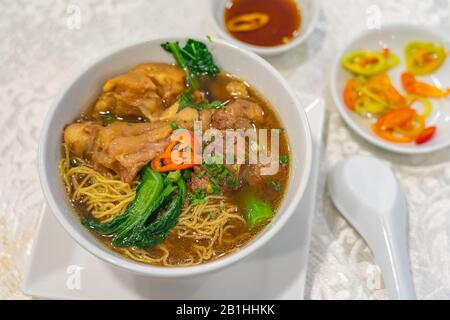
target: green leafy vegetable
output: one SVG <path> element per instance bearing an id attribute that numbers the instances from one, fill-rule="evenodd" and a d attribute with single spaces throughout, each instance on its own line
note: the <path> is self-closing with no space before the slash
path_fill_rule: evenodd
<path id="1" fill-rule="evenodd" d="M 217 219 L 218 215 L 217 213 L 210 213 L 209 217 L 211 218 L 209 219 Z"/>
<path id="2" fill-rule="evenodd" d="M 180 170 L 176 170 L 176 171 L 169 172 L 167 176 L 167 179 L 172 182 L 174 182 L 174 183 L 178 181 L 179 178 L 180 180 L 181 174 Z"/>
<path id="3" fill-rule="evenodd" d="M 273 186 L 275 190 L 275 191 L 279 193 L 281 190 L 281 183 L 278 181 L 273 181 Z"/>
<path id="4" fill-rule="evenodd" d="M 226 177 L 229 173 L 228 169 L 225 166 L 223 170 L 218 176 L 218 179 L 221 180 L 225 179 Z"/>
<path id="5" fill-rule="evenodd" d="M 94 220 L 86 220 L 82 223 L 87 227 L 92 228 L 103 235 L 115 234 L 115 240 L 119 234 L 123 234 L 127 232 L 137 225 L 140 221 L 147 218 L 150 209 L 162 191 L 164 186 L 163 178 L 160 174 L 146 167 L 143 172 L 140 183 L 136 190 L 136 195 L 134 200 L 127 208 L 124 213 L 116 217 L 108 223 L 99 223 Z"/>
<path id="6" fill-rule="evenodd" d="M 199 178 L 202 178 L 207 172 L 204 170 L 201 171 L 201 172 L 197 174 L 198 179 Z"/>
<path id="7" fill-rule="evenodd" d="M 268 185 L 272 185 L 274 188 L 276 192 L 280 192 L 281 190 L 281 183 L 278 181 L 274 180 L 270 177 L 266 179 L 265 182 Z"/>
<path id="8" fill-rule="evenodd" d="M 198 188 L 189 193 L 188 198 L 189 203 L 192 204 L 202 204 L 206 201 L 204 199 L 206 195 L 204 190 L 200 188 Z"/>
<path id="9" fill-rule="evenodd" d="M 180 171 L 171 172 L 164 180 L 162 175 L 147 166 L 143 170 L 141 181 L 137 189 L 135 198 L 122 214 L 107 223 L 101 223 L 95 220 L 87 220 L 83 221 L 83 225 L 94 230 L 101 235 L 109 235 L 113 236 L 112 244 L 117 247 L 125 247 L 134 246 L 142 248 L 162 242 L 165 238 L 167 233 L 177 224 L 178 218 L 181 213 L 182 202 L 186 195 L 186 186 L 184 181 L 181 177 Z M 149 221 L 154 217 L 153 222 Z"/>
<path id="10" fill-rule="evenodd" d="M 186 181 L 191 179 L 192 177 L 192 170 L 188 169 L 184 170 L 183 169 L 183 173 L 182 175 L 184 180 Z"/>
<path id="11" fill-rule="evenodd" d="M 281 164 L 285 164 L 289 163 L 289 156 L 287 155 L 282 155 L 281 157 L 280 155 L 279 161 Z"/>
<path id="12" fill-rule="evenodd" d="M 211 193 L 217 194 L 220 193 L 221 188 L 220 187 L 217 180 L 213 175 L 212 177 L 211 175 L 210 180 L 212 184 L 213 189 Z"/>
<path id="13" fill-rule="evenodd" d="M 222 107 L 223 103 L 217 100 L 215 100 L 211 102 L 198 102 L 193 99 L 190 90 L 186 90 L 181 94 L 179 102 L 179 107 L 178 109 L 179 111 L 187 107 L 189 107 L 194 108 L 198 110 L 209 109 L 216 109 Z"/>
<path id="14" fill-rule="evenodd" d="M 163 242 L 166 238 L 169 231 L 177 225 L 179 217 L 182 211 L 182 207 L 183 201 L 186 196 L 186 185 L 183 179 L 179 179 L 177 182 L 178 190 L 178 194 L 169 204 L 166 210 L 156 217 L 156 219 L 147 226 L 140 226 L 140 227 L 135 234 L 136 236 L 133 240 L 133 245 L 143 248 Z"/>
<path id="15" fill-rule="evenodd" d="M 248 229 L 250 230 L 259 224 L 265 223 L 273 217 L 273 211 L 268 203 L 258 198 L 253 195 L 250 195 L 244 200 L 245 218 Z"/>
<path id="16" fill-rule="evenodd" d="M 172 130 L 176 130 L 180 128 L 179 127 L 178 124 L 174 121 L 173 120 L 170 124 L 170 125 L 172 129 Z"/>
<path id="17" fill-rule="evenodd" d="M 115 121 L 116 121 L 116 118 L 113 116 L 108 114 L 108 115 L 103 116 L 103 125 L 106 126 L 110 125 L 111 124 Z"/>
<path id="18" fill-rule="evenodd" d="M 206 200 L 202 199 L 195 199 L 191 201 L 190 204 L 194 205 L 198 205 L 206 203 Z"/>
<path id="19" fill-rule="evenodd" d="M 180 47 L 179 42 L 168 42 L 161 44 L 163 49 L 172 54 L 178 66 L 186 70 L 189 86 L 194 90 L 198 90 L 200 89 L 198 78 L 199 75 L 217 75 L 220 71 L 217 65 L 215 65 L 212 54 L 209 51 L 207 46 L 202 42 L 192 39 L 188 39 L 184 47 Z"/>
<path id="20" fill-rule="evenodd" d="M 179 109 L 179 111 L 195 103 L 192 98 L 191 94 L 189 90 L 187 90 L 181 93 L 183 94 L 180 95 L 178 111 Z"/>
<path id="21" fill-rule="evenodd" d="M 229 185 L 234 187 L 235 186 L 237 185 L 237 178 L 236 176 L 232 176 L 228 181 L 228 183 Z"/>

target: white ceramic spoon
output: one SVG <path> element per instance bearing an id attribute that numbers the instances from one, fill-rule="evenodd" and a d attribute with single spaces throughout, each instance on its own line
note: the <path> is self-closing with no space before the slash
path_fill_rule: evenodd
<path id="1" fill-rule="evenodd" d="M 392 171 L 378 159 L 365 156 L 354 156 L 346 159 L 337 164 L 330 172 L 328 176 L 328 188 L 335 206 L 366 240 L 373 252 L 376 260 L 382 271 L 385 284 L 388 290 L 391 299 L 416 299 L 414 287 L 411 274 L 407 243 L 408 227 L 407 221 L 408 213 L 406 198 L 399 184 Z"/>

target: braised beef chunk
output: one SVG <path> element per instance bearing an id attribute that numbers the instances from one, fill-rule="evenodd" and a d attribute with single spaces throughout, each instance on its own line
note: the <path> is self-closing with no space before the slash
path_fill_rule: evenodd
<path id="1" fill-rule="evenodd" d="M 204 164 L 195 167 L 189 185 L 190 190 L 196 191 L 201 190 L 203 191 L 205 195 L 212 194 L 222 194 L 227 191 L 236 190 L 239 188 L 239 177 L 240 165 L 235 164 L 225 165 L 219 165 L 211 164 L 209 165 L 204 163 Z"/>
<path id="2" fill-rule="evenodd" d="M 185 72 L 180 68 L 171 65 L 156 63 L 148 63 L 139 65 L 125 73 L 111 79 L 106 82 L 102 92 L 94 107 L 95 113 L 111 113 L 115 115 L 122 116 L 138 115 L 148 119 L 154 113 L 160 111 L 164 108 L 164 103 L 173 103 L 185 88 Z"/>
<path id="3" fill-rule="evenodd" d="M 92 122 L 84 122 L 82 123 L 75 123 L 67 126 L 64 131 L 64 137 L 63 139 L 65 143 L 74 156 L 81 158 L 84 157 L 90 157 L 92 154 L 95 137 L 98 131 L 104 128 L 99 124 Z"/>
<path id="4" fill-rule="evenodd" d="M 194 172 L 192 176 L 190 186 L 192 190 L 194 190 L 201 189 L 206 191 L 207 189 L 211 187 L 210 179 L 210 175 L 207 173 L 202 171 L 204 171 L 204 170 L 202 166 L 198 166 L 194 167 Z"/>
<path id="5" fill-rule="evenodd" d="M 264 112 L 260 106 L 256 103 L 252 101 L 245 99 L 238 98 L 238 99 L 231 101 L 224 109 L 216 110 L 212 117 L 212 126 L 218 129 L 248 129 L 262 123 L 264 119 Z"/>
<path id="6" fill-rule="evenodd" d="M 163 122 L 151 123 L 135 123 L 115 122 L 105 127 L 89 122 L 70 124 L 65 130 L 64 137 L 64 141 L 72 153 L 78 156 L 83 156 L 89 159 L 97 169 L 110 169 L 118 173 L 124 181 L 132 181 L 140 170 L 157 155 L 162 152 L 164 148 L 168 143 L 168 138 L 173 129 L 168 124 Z"/>

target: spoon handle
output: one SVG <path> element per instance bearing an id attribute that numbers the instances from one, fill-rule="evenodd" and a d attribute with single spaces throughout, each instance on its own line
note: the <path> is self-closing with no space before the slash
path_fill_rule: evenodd
<path id="1" fill-rule="evenodd" d="M 395 208 L 395 213 L 394 218 L 391 214 L 390 219 L 383 219 L 382 224 L 383 239 L 385 243 L 385 247 L 376 249 L 375 255 L 382 270 L 385 284 L 388 290 L 391 299 L 400 300 L 416 300 L 416 297 L 410 265 L 410 261 L 408 252 L 407 221 L 407 210 L 406 200 L 399 203 L 397 208 Z"/>
<path id="2" fill-rule="evenodd" d="M 406 246 L 400 247 L 400 242 L 396 242 L 389 239 L 389 235 L 385 234 L 386 248 L 382 254 L 375 252 L 375 256 L 380 258 L 377 259 L 382 271 L 385 285 L 389 293 L 390 298 L 396 300 L 415 300 L 416 296 L 410 268 L 408 253 Z"/>

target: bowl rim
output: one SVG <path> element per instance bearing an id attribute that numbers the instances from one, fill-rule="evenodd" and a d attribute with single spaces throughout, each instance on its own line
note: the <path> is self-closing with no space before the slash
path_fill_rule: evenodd
<path id="1" fill-rule="evenodd" d="M 265 56 L 270 56 L 280 54 L 298 46 L 306 41 L 306 40 L 312 33 L 316 27 L 317 23 L 319 19 L 320 7 L 320 0 L 312 0 L 313 5 L 312 16 L 311 21 L 305 31 L 300 35 L 295 36 L 292 40 L 285 44 L 274 46 L 269 46 L 269 47 L 250 44 L 242 41 L 235 38 L 227 32 L 222 24 L 216 18 L 216 13 L 215 8 L 214 1 L 211 1 L 210 5 L 210 9 L 211 15 L 214 25 L 220 36 L 229 42 L 233 44 L 254 52 L 260 55 Z M 301 9 L 299 13 L 303 16 Z M 228 1 L 224 0 L 224 5 Z"/>
<path id="2" fill-rule="evenodd" d="M 346 45 L 341 49 L 335 57 L 332 66 L 332 71 L 330 75 L 330 84 L 332 97 L 340 115 L 346 124 L 358 135 L 375 146 L 398 154 L 413 155 L 424 154 L 434 152 L 450 146 L 450 138 L 446 143 L 432 146 L 422 145 L 416 148 L 406 148 L 402 145 L 388 142 L 377 138 L 374 134 L 366 132 L 361 126 L 352 119 L 346 107 L 343 103 L 341 97 L 341 93 L 342 89 L 337 88 L 337 77 L 341 69 L 341 59 L 348 50 L 349 48 L 362 39 L 370 35 L 381 31 L 388 32 L 391 30 L 396 31 L 401 29 L 405 29 L 415 31 L 426 32 L 447 42 L 450 40 L 444 34 L 428 27 L 421 26 L 410 23 L 389 23 L 381 26 L 381 29 L 369 29 L 359 33 L 348 41 Z"/>
<path id="3" fill-rule="evenodd" d="M 303 129 L 305 136 L 305 161 L 301 167 L 304 176 L 299 186 L 288 186 L 296 189 L 290 202 L 286 206 L 284 214 L 279 216 L 272 226 L 263 231 L 256 240 L 243 247 L 237 252 L 227 255 L 220 259 L 203 264 L 185 267 L 170 267 L 154 266 L 141 263 L 128 259 L 117 254 L 107 247 L 96 246 L 84 235 L 71 224 L 66 216 L 59 208 L 58 199 L 54 194 L 48 180 L 45 162 L 48 146 L 47 141 L 50 134 L 50 125 L 57 109 L 61 107 L 61 100 L 82 75 L 102 61 L 110 56 L 150 42 L 182 41 L 188 38 L 184 36 L 178 37 L 163 37 L 140 41 L 113 49 L 94 59 L 72 77 L 62 88 L 47 112 L 41 131 L 38 149 L 38 169 L 41 187 L 47 203 L 61 225 L 80 246 L 97 257 L 119 268 L 141 275 L 162 278 L 178 278 L 204 274 L 224 268 L 242 259 L 257 250 L 269 241 L 285 224 L 294 213 L 305 192 L 307 184 L 309 180 L 312 163 L 312 140 L 309 123 L 305 111 L 301 106 L 292 88 L 277 70 L 264 59 L 253 53 L 220 39 L 213 39 L 214 44 L 231 48 L 254 59 L 286 88 L 286 92 L 294 103 L 303 124 Z"/>

